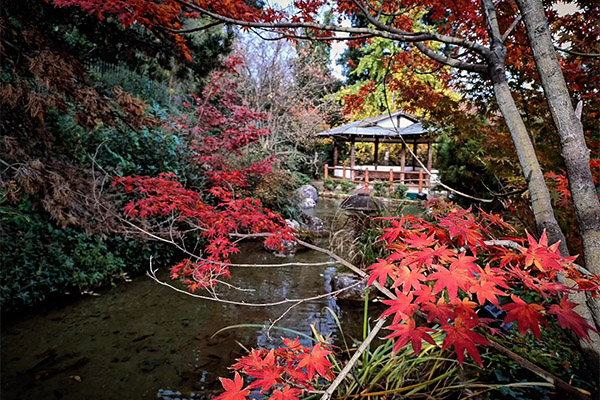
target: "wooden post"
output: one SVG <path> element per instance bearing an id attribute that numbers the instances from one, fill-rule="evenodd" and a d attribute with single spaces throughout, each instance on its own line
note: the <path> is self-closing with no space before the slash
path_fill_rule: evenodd
<path id="1" fill-rule="evenodd" d="M 344 164 L 343 169 L 343 180 L 346 180 L 346 167 Z"/>
<path id="2" fill-rule="evenodd" d="M 378 162 L 379 143 L 379 138 L 375 138 L 374 151 L 374 162 L 375 170 L 377 170 Z"/>
<path id="3" fill-rule="evenodd" d="M 389 191 L 390 197 L 391 197 L 393 190 L 393 181 L 394 177 L 393 174 L 393 170 L 390 169 L 389 174 L 389 182 L 390 180 Z"/>
<path id="4" fill-rule="evenodd" d="M 333 163 L 334 169 L 338 164 L 338 146 L 337 141 L 334 142 L 333 155 Z"/>
<path id="5" fill-rule="evenodd" d="M 428 153 L 427 168 L 430 173 L 427 176 L 427 182 L 428 186 L 430 186 L 431 180 L 431 175 L 433 156 L 433 146 L 431 141 L 428 141 Z"/>
<path id="6" fill-rule="evenodd" d="M 414 155 L 412 159 L 412 170 L 415 171 L 416 169 L 416 158 L 418 153 L 417 152 L 417 143 L 416 138 L 413 143 L 413 151 Z"/>
<path id="7" fill-rule="evenodd" d="M 325 164 L 324 171 L 324 179 L 328 179 L 328 166 L 329 165 Z"/>
<path id="8" fill-rule="evenodd" d="M 405 184 L 404 179 L 405 175 L 404 174 L 406 166 L 405 167 L 406 157 L 406 147 L 404 143 L 402 143 L 401 156 L 401 173 L 400 180 L 401 184 Z"/>
<path id="9" fill-rule="evenodd" d="M 432 168 L 433 154 L 433 146 L 430 140 L 427 145 L 428 145 L 428 153 L 427 168 L 430 172 Z"/>
<path id="10" fill-rule="evenodd" d="M 423 187 L 423 171 L 419 171 L 419 176 L 418 189 L 418 193 L 422 193 Z"/>
<path id="11" fill-rule="evenodd" d="M 367 167 L 365 170 L 365 193 L 369 194 L 369 171 Z"/>
<path id="12" fill-rule="evenodd" d="M 355 138 L 353 135 L 351 138 L 351 149 L 350 160 L 351 176 L 351 180 L 354 180 L 355 159 Z"/>

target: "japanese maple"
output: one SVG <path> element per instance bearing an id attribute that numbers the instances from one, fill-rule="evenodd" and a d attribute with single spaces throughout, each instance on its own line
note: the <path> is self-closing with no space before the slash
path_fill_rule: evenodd
<path id="1" fill-rule="evenodd" d="M 262 206 L 260 200 L 244 196 L 245 189 L 249 187 L 251 180 L 258 178 L 271 170 L 271 159 L 243 163 L 242 151 L 270 132 L 257 126 L 264 116 L 249 109 L 237 93 L 234 78 L 240 60 L 230 58 L 224 62 L 223 68 L 211 74 L 211 82 L 201 95 L 191 95 L 195 103 L 193 107 L 188 104 L 190 112 L 168 122 L 165 129 L 173 129 L 188 141 L 192 154 L 190 162 L 197 164 L 209 180 L 209 186 L 202 192 L 186 188 L 173 173 L 162 173 L 155 177 L 141 176 L 117 177 L 113 185 L 123 188 L 125 192 L 137 197 L 125 206 L 124 210 L 127 216 L 134 218 L 174 218 L 178 223 L 190 226 L 208 242 L 200 256 L 191 255 L 171 268 L 171 278 L 182 279 L 191 291 L 215 287 L 220 278 L 229 276 L 228 265 L 231 255 L 240 252 L 231 235 L 263 235 L 267 247 L 278 248 L 283 240 L 293 240 L 293 230 L 288 227 L 280 215 Z"/>
<path id="2" fill-rule="evenodd" d="M 499 321 L 507 330 L 515 322 L 520 335 L 531 331 L 539 339 L 542 327 L 548 326 L 547 318 L 555 315 L 560 326 L 572 330 L 577 336 L 588 339 L 590 330 L 597 331 L 574 311 L 574 303 L 568 301 L 566 296 L 571 292 L 586 291 L 595 294 L 600 290 L 600 277 L 593 275 L 582 276 L 574 264 L 575 257 L 562 257 L 558 252 L 558 244 L 549 245 L 545 231 L 538 240 L 528 233 L 526 240 L 516 237 L 497 237 L 505 231 L 516 231 L 498 217 L 485 213 L 477 214 L 437 200 L 431 202 L 433 220 L 429 221 L 413 216 L 383 219 L 391 222 L 391 227 L 384 229 L 383 238 L 390 252 L 388 256 L 370 267 L 369 284 L 379 283 L 393 288 L 404 287 L 403 293 L 396 289 L 396 298 L 382 301 L 389 307 L 380 317 L 393 316 L 393 323 L 387 328 L 395 331 L 386 338 L 398 338 L 393 349 L 398 350 L 410 342 L 415 352 L 420 353 L 422 340 L 435 344 L 429 333 L 439 329 L 445 333 L 442 349 L 454 347 L 459 363 L 463 363 L 465 350 L 480 366 L 482 362 L 476 345 L 488 344 L 485 334 L 494 334 L 497 330 L 489 325 L 491 321 L 480 316 L 481 309 L 490 303 L 505 312 Z M 569 287 L 555 281 L 560 273 L 575 284 Z M 542 295 L 542 302 L 532 302 L 530 292 Z M 506 248 L 502 243 L 512 243 Z"/>
<path id="3" fill-rule="evenodd" d="M 272 400 L 292 400 L 297 399 L 299 395 L 305 391 L 314 389 L 314 385 L 321 379 L 333 380 L 332 365 L 328 357 L 333 353 L 325 344 L 321 343 L 306 347 L 300 343 L 299 338 L 292 340 L 283 338 L 283 346 L 273 349 L 252 349 L 247 356 L 241 357 L 231 368 L 235 373 L 235 385 L 231 380 L 220 378 L 225 392 L 215 399 L 226 400 L 233 396 L 244 396 L 234 398 L 240 400 L 246 398 L 252 389 L 259 389 L 262 395 L 270 395 Z M 246 390 L 242 391 L 243 381 L 239 373 L 246 375 L 248 384 Z"/>

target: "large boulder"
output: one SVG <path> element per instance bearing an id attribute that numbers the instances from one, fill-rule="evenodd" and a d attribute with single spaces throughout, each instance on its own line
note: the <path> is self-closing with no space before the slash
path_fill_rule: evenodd
<path id="1" fill-rule="evenodd" d="M 285 221 L 287 226 L 295 230 L 296 231 L 298 231 L 300 228 L 301 227 L 299 222 L 295 220 L 290 219 L 286 219 Z"/>
<path id="2" fill-rule="evenodd" d="M 318 194 L 317 190 L 314 186 L 310 185 L 304 185 L 296 190 L 295 195 L 298 205 L 303 209 L 307 209 L 314 208 L 318 201 Z"/>

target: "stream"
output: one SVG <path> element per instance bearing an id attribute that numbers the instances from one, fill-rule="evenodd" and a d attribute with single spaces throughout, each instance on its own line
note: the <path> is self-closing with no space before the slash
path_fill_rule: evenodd
<path id="1" fill-rule="evenodd" d="M 196 299 L 161 285 L 142 275 L 129 282 L 123 282 L 94 296 L 82 297 L 68 304 L 3 321 L 1 347 L 2 399 L 165 399 L 208 398 L 220 391 L 219 376 L 230 377 L 227 367 L 245 353 L 243 347 L 280 346 L 282 336 L 295 338 L 296 334 L 278 329 L 242 328 L 230 329 L 213 336 L 221 328 L 239 324 L 269 324 L 288 310 L 289 305 L 270 307 L 249 307 Z M 250 292 L 223 287 L 219 292 L 222 298 L 255 303 L 276 301 L 287 298 L 303 298 L 326 293 L 331 290 L 330 281 L 337 266 L 325 266 L 265 268 L 231 268 L 229 284 L 255 290 Z M 361 338 L 362 304 L 338 304 L 333 298 L 323 298 L 316 301 L 302 303 L 288 312 L 276 325 L 311 335 L 311 323 L 322 335 L 331 335 L 334 342 L 340 338 L 336 322 L 328 307 L 340 318 L 346 338 Z M 291 262 L 291 258 L 279 258 L 264 250 L 260 242 L 241 243 L 241 251 L 231 262 L 257 264 Z M 321 199 L 313 212 L 324 220 L 326 229 L 338 211 L 338 201 Z M 298 251 L 293 260 L 300 262 L 330 261 L 326 255 L 306 249 Z M 161 266 L 157 275 L 162 281 L 169 281 L 168 266 Z M 327 246 L 325 237 L 318 245 Z"/>

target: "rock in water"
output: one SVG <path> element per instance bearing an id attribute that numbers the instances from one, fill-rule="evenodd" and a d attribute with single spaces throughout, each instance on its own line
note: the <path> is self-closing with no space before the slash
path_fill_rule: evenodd
<path id="1" fill-rule="evenodd" d="M 280 257 L 292 257 L 296 254 L 297 241 L 293 239 L 288 240 L 282 240 L 278 247 L 270 247 L 263 243 L 264 248 L 270 251 L 272 251 L 275 256 Z"/>
<path id="2" fill-rule="evenodd" d="M 301 211 L 300 217 L 300 221 L 303 227 L 305 227 L 308 231 L 319 234 L 323 232 L 324 228 L 324 223 L 320 218 L 313 216 L 307 214 Z"/>
<path id="3" fill-rule="evenodd" d="M 300 224 L 298 221 L 289 219 L 286 219 L 285 221 L 287 226 L 297 231 L 298 230 L 300 229 Z"/>
<path id="4" fill-rule="evenodd" d="M 295 195 L 297 202 L 301 208 L 305 209 L 314 208 L 318 201 L 318 194 L 317 190 L 314 186 L 310 185 L 304 185 L 296 190 Z"/>
<path id="5" fill-rule="evenodd" d="M 355 286 L 350 289 L 343 291 L 336 295 L 336 298 L 340 300 L 353 301 L 364 301 L 365 297 L 366 287 L 366 282 L 363 282 Z M 361 279 L 353 274 L 349 273 L 337 273 L 331 277 L 331 286 L 334 291 L 342 289 L 350 286 L 354 284 Z"/>

